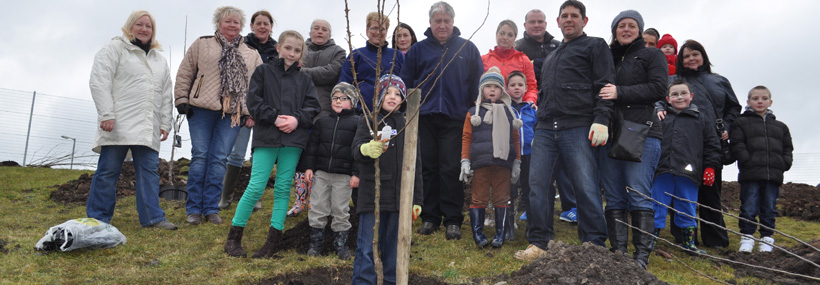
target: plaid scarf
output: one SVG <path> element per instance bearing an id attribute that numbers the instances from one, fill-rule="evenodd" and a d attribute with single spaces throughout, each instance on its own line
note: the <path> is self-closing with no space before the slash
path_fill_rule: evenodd
<path id="1" fill-rule="evenodd" d="M 249 79 L 247 75 L 248 70 L 243 57 L 238 50 L 238 46 L 242 41 L 242 37 L 240 36 L 229 42 L 226 39 L 218 30 L 216 36 L 222 44 L 221 59 L 217 62 L 220 69 L 221 85 L 221 92 L 223 111 L 223 118 L 225 114 L 231 114 L 231 127 L 239 126 L 242 111 L 241 109 L 245 102 Z"/>

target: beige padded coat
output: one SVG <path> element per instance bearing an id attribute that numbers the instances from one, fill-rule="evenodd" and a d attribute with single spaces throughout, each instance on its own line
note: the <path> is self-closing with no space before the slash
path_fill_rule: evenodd
<path id="1" fill-rule="evenodd" d="M 221 78 L 218 63 L 221 57 L 222 43 L 214 36 L 204 36 L 197 39 L 187 51 L 178 69 L 174 90 L 176 106 L 185 103 L 200 108 L 217 111 L 223 110 L 221 95 Z M 239 51 L 243 57 L 248 71 L 247 76 L 249 80 L 257 66 L 263 63 L 259 53 L 240 40 Z M 241 108 L 243 115 L 249 115 L 245 104 Z"/>

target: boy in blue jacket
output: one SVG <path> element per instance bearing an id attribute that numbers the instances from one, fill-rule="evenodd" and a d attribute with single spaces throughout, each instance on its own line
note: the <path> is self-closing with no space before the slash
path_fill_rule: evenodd
<path id="1" fill-rule="evenodd" d="M 793 157 L 793 145 L 789 129 L 783 122 L 776 120 L 775 116 L 769 108 L 773 103 L 769 89 L 764 86 L 756 86 L 748 93 L 747 109 L 741 116 L 734 121 L 731 127 L 730 140 L 732 153 L 736 159 L 739 171 L 738 178 L 741 188 L 740 196 L 741 200 L 741 210 L 739 224 L 740 231 L 743 235 L 740 241 L 739 252 L 751 253 L 754 247 L 755 241 L 753 235 L 758 228 L 756 221 L 757 216 L 761 225 L 759 229 L 761 242 L 758 248 L 758 252 L 770 252 L 774 243 L 772 236 L 775 225 L 776 210 L 775 204 L 779 191 L 779 187 L 783 182 L 783 173 L 792 167 Z"/>
<path id="2" fill-rule="evenodd" d="M 508 74 L 506 80 L 507 85 L 506 90 L 512 100 L 511 106 L 518 112 L 517 117 L 524 123 L 519 130 L 521 157 L 521 170 L 519 182 L 513 182 L 510 191 L 510 209 L 508 209 L 509 221 L 507 225 L 505 240 L 510 241 L 514 240 L 515 222 L 514 218 L 516 210 L 514 201 L 520 196 L 523 202 L 519 203 L 519 209 L 526 211 L 523 200 L 528 197 L 529 195 L 529 173 L 531 153 L 531 143 L 533 139 L 534 131 L 534 127 L 537 120 L 536 111 L 533 104 L 523 101 L 523 95 L 527 92 L 526 77 L 523 72 L 516 70 Z M 520 195 L 518 189 L 520 187 Z"/>

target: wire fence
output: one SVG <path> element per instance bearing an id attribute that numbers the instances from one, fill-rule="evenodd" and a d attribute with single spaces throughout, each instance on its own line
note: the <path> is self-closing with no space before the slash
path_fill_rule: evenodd
<path id="1" fill-rule="evenodd" d="M 66 158 L 71 155 L 73 141 L 62 136 L 76 139 L 74 168 L 95 169 L 98 158 L 97 154 L 91 151 L 98 126 L 95 106 L 89 95 L 87 100 L 40 93 L 0 88 L 0 102 L 4 102 L 5 108 L 0 109 L 0 119 L 3 123 L 0 129 L 0 137 L 4 138 L 0 146 L 0 161 L 15 161 L 22 165 L 45 161 L 59 157 L 65 158 L 55 167 L 68 168 L 70 163 Z M 793 166 L 785 175 L 785 182 L 789 182 L 816 185 L 820 184 L 820 153 L 802 153 L 795 153 Z M 174 159 L 185 157 L 190 158 L 190 144 L 187 124 L 183 123 L 179 133 L 183 140 L 182 147 L 175 150 Z M 723 167 L 723 181 L 736 181 L 738 172 L 736 164 Z M 160 158 L 170 159 L 172 136 L 161 145 Z M 27 137 L 29 124 L 31 124 L 30 133 Z"/>
<path id="2" fill-rule="evenodd" d="M 0 109 L 0 119 L 3 123 L 0 129 L 0 135 L 3 139 L 0 145 L 0 161 L 14 161 L 22 165 L 30 165 L 51 164 L 55 167 L 62 168 L 72 167 L 70 159 L 73 150 L 74 157 L 73 169 L 95 169 L 99 155 L 92 150 L 98 125 L 96 108 L 89 95 L 88 99 L 80 99 L 40 93 L 35 91 L 23 91 L 0 88 L 0 101 L 4 102 L 4 108 Z M 180 134 L 183 139 L 183 147 L 176 150 L 173 158 L 190 157 L 190 145 L 187 124 L 183 124 Z M 170 159 L 173 131 L 169 139 L 161 144 L 159 156 L 164 159 Z"/>

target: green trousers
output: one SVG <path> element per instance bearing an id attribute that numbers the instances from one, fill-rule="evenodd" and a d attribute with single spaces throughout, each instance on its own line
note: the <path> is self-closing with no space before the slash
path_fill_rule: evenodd
<path id="1" fill-rule="evenodd" d="M 263 194 L 274 165 L 277 164 L 277 171 L 275 179 L 274 194 L 274 200 L 271 221 L 271 226 L 279 230 L 283 230 L 290 199 L 290 192 L 296 167 L 300 157 L 302 149 L 294 147 L 282 147 L 280 148 L 255 148 L 253 151 L 253 162 L 250 179 L 247 187 L 237 206 L 236 212 L 232 221 L 233 226 L 245 227 L 255 204 Z"/>

